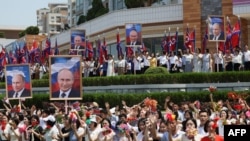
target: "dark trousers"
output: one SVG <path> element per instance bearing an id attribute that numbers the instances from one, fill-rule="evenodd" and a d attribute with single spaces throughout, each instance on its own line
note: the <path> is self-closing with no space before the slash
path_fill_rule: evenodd
<path id="1" fill-rule="evenodd" d="M 244 66 L 245 70 L 249 71 L 250 69 L 250 61 L 248 61 L 244 63 Z"/>
<path id="2" fill-rule="evenodd" d="M 227 72 L 228 71 L 232 71 L 233 69 L 233 63 L 232 62 L 228 62 L 225 68 Z"/>
<path id="3" fill-rule="evenodd" d="M 240 68 L 240 63 L 234 63 L 234 71 L 239 71 L 240 70 L 239 66 Z"/>
<path id="4" fill-rule="evenodd" d="M 217 71 L 222 72 L 223 70 L 222 64 L 215 64 L 215 72 L 219 72 Z M 219 68 L 216 67 L 219 66 Z"/>

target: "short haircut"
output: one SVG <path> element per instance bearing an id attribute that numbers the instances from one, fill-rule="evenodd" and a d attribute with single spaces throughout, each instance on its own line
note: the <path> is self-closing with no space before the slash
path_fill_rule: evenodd
<path id="1" fill-rule="evenodd" d="M 71 73 L 73 81 L 74 79 L 74 74 L 71 72 L 73 71 L 71 71 L 67 68 L 63 68 L 59 70 L 57 75 L 57 79 L 58 79 L 59 74 L 64 71 L 67 71 Z"/>
<path id="2" fill-rule="evenodd" d="M 23 74 L 19 73 L 15 74 L 14 74 L 12 78 L 12 79 L 18 76 L 20 76 L 23 82 L 25 82 L 25 78 Z"/>

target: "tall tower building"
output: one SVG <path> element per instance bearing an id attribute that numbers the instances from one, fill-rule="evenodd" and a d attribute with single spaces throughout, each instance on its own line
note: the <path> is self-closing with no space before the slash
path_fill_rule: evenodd
<path id="1" fill-rule="evenodd" d="M 37 17 L 37 25 L 39 29 L 40 33 L 46 33 L 46 16 L 50 11 L 50 10 L 46 8 L 41 8 L 43 9 L 40 9 L 36 11 Z"/>

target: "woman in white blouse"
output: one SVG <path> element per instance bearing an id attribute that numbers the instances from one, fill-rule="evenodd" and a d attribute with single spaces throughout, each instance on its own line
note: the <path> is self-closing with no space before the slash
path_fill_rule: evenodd
<path id="1" fill-rule="evenodd" d="M 242 64 L 242 56 L 239 52 L 239 50 L 235 50 L 235 52 L 232 60 L 233 64 L 234 71 L 239 71 Z"/>

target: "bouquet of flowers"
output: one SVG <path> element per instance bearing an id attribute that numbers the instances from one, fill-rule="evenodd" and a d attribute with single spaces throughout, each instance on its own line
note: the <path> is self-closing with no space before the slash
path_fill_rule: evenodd
<path id="1" fill-rule="evenodd" d="M 128 134 L 130 131 L 129 126 L 128 125 L 123 123 L 123 124 L 118 125 L 118 128 L 119 132 Z"/>
<path id="2" fill-rule="evenodd" d="M 147 97 L 144 101 L 144 105 L 148 107 L 153 111 L 156 111 L 157 110 L 157 106 L 158 102 L 156 100 L 148 98 Z"/>
<path id="3" fill-rule="evenodd" d="M 234 100 L 238 99 L 238 94 L 237 96 L 236 92 L 228 92 L 228 99 L 230 99 Z"/>
<path id="4" fill-rule="evenodd" d="M 75 122 L 77 119 L 77 114 L 76 116 L 77 112 L 76 110 L 72 110 L 71 112 L 70 110 L 69 117 L 71 120 L 71 121 Z"/>
<path id="5" fill-rule="evenodd" d="M 209 92 L 212 93 L 216 91 L 216 87 L 212 86 L 209 87 Z"/>
<path id="6" fill-rule="evenodd" d="M 167 120 L 172 121 L 174 121 L 176 117 L 176 115 L 170 113 L 166 113 L 166 116 L 165 116 Z"/>

